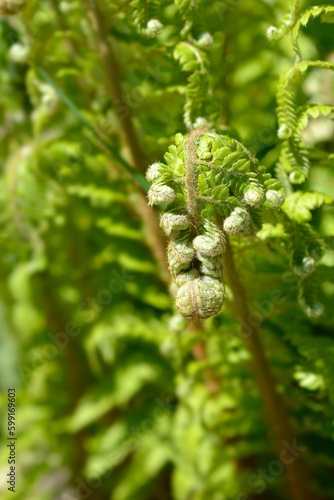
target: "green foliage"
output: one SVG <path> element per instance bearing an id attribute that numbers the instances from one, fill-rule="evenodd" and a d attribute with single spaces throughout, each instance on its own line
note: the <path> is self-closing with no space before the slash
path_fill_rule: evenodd
<path id="1" fill-rule="evenodd" d="M 320 193 L 312 193 L 297 191 L 290 195 L 283 206 L 282 209 L 288 216 L 293 221 L 301 222 L 308 221 L 312 219 L 312 215 L 311 210 L 321 206 L 325 203 L 330 203 L 332 202 L 331 198 L 327 196 Z"/>
<path id="2" fill-rule="evenodd" d="M 260 207 L 280 208 L 285 198 L 279 184 L 239 142 L 227 136 L 220 136 L 210 132 L 202 126 L 187 137 L 177 134 L 175 145 L 169 147 L 169 152 L 165 154 L 166 164 L 156 163 L 149 167 L 146 178 L 152 183 L 148 195 L 150 204 L 163 204 L 168 206 L 168 211 L 161 217 L 161 224 L 167 235 L 175 236 L 170 243 L 168 252 L 169 266 L 172 275 L 179 287 L 176 298 L 176 305 L 181 314 L 188 319 L 197 318 L 207 318 L 218 313 L 224 300 L 224 287 L 222 263 L 225 246 L 223 228 L 226 233 L 234 234 L 241 231 L 247 235 L 255 234 L 260 228 Z M 221 219 L 217 221 L 215 215 L 223 217 L 223 224 Z"/>
<path id="3" fill-rule="evenodd" d="M 162 26 L 156 18 L 160 12 L 160 2 L 157 0 L 133 0 L 130 5 L 134 8 L 133 17 L 134 22 L 139 28 L 142 33 L 145 33 L 149 36 L 156 36 Z"/>
<path id="4" fill-rule="evenodd" d="M 296 429 L 297 442 L 307 447 L 303 455 L 309 466 L 316 495 L 325 500 L 334 498 L 333 469 L 334 370 L 333 365 L 334 284 L 333 143 L 333 6 L 315 6 L 307 0 L 300 2 L 158 0 L 87 1 L 0 1 L 0 160 L 1 245 L 0 268 L 0 442 L 7 443 L 7 389 L 15 386 L 17 403 L 17 500 L 108 500 L 241 500 L 290 498 L 284 471 L 278 475 L 269 473 L 277 457 L 246 342 L 250 331 L 234 311 L 232 289 L 226 282 L 225 238 L 228 234 L 253 321 L 259 325 L 261 346 Z M 167 285 L 162 268 L 166 245 L 162 235 L 154 234 L 157 212 L 161 210 L 160 225 L 172 242 L 167 250 L 174 283 Z M 6 445 L 1 447 L 0 496 L 5 500 L 13 497 L 3 479 L 9 470 Z M 194 317 L 194 293 L 198 303 L 195 316 L 206 317 L 201 330 L 188 329 L 187 322 L 175 312 L 175 301 L 186 318 Z M 102 41 L 90 10 L 92 4 L 98 5 L 105 30 Z M 150 201 L 159 204 L 156 210 L 146 205 L 145 168 L 149 166 Z M 261 479 L 260 470 L 268 472 L 269 481 Z"/>

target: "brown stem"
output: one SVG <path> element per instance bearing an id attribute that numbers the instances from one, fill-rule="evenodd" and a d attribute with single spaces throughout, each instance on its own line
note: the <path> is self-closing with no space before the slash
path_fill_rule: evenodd
<path id="1" fill-rule="evenodd" d="M 207 388 L 210 393 L 214 393 L 221 389 L 221 383 L 220 379 L 216 376 L 212 370 L 206 369 L 203 373 L 203 377 L 205 381 Z M 206 343 L 202 340 L 198 340 L 192 349 L 192 353 L 195 359 L 201 361 L 207 359 L 207 354 Z M 198 318 L 192 320 L 188 326 L 188 330 L 194 335 L 195 335 L 203 331 L 203 325 L 201 320 Z"/>
<path id="2" fill-rule="evenodd" d="M 97 40 L 100 56 L 104 63 L 109 91 L 115 105 L 115 112 L 119 120 L 122 134 L 124 141 L 128 148 L 131 156 L 132 163 L 139 172 L 144 174 L 147 167 L 147 160 L 141 149 L 136 131 L 133 124 L 132 113 L 130 108 L 126 101 L 121 84 L 120 69 L 117 61 L 115 57 L 112 45 L 108 40 L 109 34 L 102 14 L 96 0 L 87 0 L 91 19 L 94 29 L 97 35 Z"/>
<path id="3" fill-rule="evenodd" d="M 67 389 L 69 396 L 69 401 L 68 414 L 72 413 L 83 395 L 86 387 L 86 382 L 85 378 L 86 368 L 80 348 L 80 343 L 78 338 L 70 338 L 68 344 L 63 348 L 59 348 L 59 353 L 63 358 L 66 375 L 64 381 L 67 385 Z M 52 276 L 46 272 L 35 275 L 36 288 L 40 293 L 40 299 L 48 321 L 48 328 L 54 332 L 63 332 L 65 323 L 63 312 L 59 306 L 54 290 L 54 286 L 50 285 L 54 283 Z M 84 443 L 88 435 L 86 429 L 82 429 L 67 438 L 72 440 L 72 445 L 70 449 L 71 457 L 72 480 L 71 483 L 74 489 L 77 486 L 76 479 L 83 477 L 83 472 L 87 457 L 87 453 L 84 446 Z M 102 500 L 106 497 L 101 489 L 97 489 L 94 494 L 94 500 Z"/>
<path id="4" fill-rule="evenodd" d="M 235 263 L 232 248 L 227 238 L 227 245 L 224 260 L 224 268 L 227 280 L 233 294 L 236 318 L 241 322 L 245 330 L 243 337 L 247 348 L 251 354 L 252 360 L 252 369 L 261 395 L 263 400 L 266 414 L 276 451 L 280 455 L 285 447 L 287 441 L 291 446 L 296 440 L 296 432 L 290 422 L 287 408 L 285 403 L 279 395 L 276 390 L 277 383 L 270 370 L 269 364 L 265 356 L 259 337 L 258 330 L 253 325 L 248 307 L 245 290 L 241 282 Z M 315 496 L 310 492 L 310 475 L 308 466 L 303 458 L 300 454 L 291 464 L 285 464 L 286 481 L 289 493 L 292 500 L 315 500 Z"/>
<path id="5" fill-rule="evenodd" d="M 196 170 L 196 166 L 197 158 L 195 150 L 197 137 L 200 135 L 205 128 L 205 126 L 203 126 L 190 133 L 187 141 L 186 152 L 186 167 L 185 178 L 184 180 L 187 192 L 187 206 L 188 214 L 190 218 L 194 235 L 195 237 L 198 233 L 198 227 L 200 223 L 200 212 L 198 204 L 198 194 L 197 190 L 198 176 Z"/>

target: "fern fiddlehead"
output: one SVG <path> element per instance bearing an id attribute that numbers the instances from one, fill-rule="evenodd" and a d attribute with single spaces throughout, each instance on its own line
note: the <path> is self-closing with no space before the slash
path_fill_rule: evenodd
<path id="1" fill-rule="evenodd" d="M 299 0 L 293 0 L 290 13 L 285 15 L 279 27 L 274 26 L 270 26 L 267 31 L 267 36 L 270 41 L 277 41 L 281 39 L 288 33 L 289 33 L 294 26 L 296 22 L 298 13 L 299 5 Z"/>
<path id="2" fill-rule="evenodd" d="M 176 144 L 171 146 L 165 156 L 166 164 L 156 163 L 150 166 L 147 172 L 147 178 L 151 185 L 148 195 L 150 204 L 165 204 L 165 212 L 161 217 L 161 225 L 167 235 L 171 237 L 168 249 L 168 258 L 171 273 L 178 287 L 176 298 L 176 306 L 181 314 L 188 319 L 197 318 L 207 318 L 218 313 L 223 305 L 225 294 L 223 274 L 223 256 L 225 248 L 225 233 L 234 234 L 238 232 L 248 235 L 256 233 L 259 228 L 260 208 L 279 208 L 284 200 L 283 190 L 277 180 L 273 179 L 241 143 L 227 136 L 223 136 L 210 132 L 203 126 L 185 136 L 177 134 L 175 140 Z M 217 223 L 216 214 L 220 215 L 224 220 L 222 229 Z"/>
<path id="3" fill-rule="evenodd" d="M 160 2 L 157 0 L 133 0 L 130 5 L 133 9 L 133 19 L 135 24 L 140 32 L 145 35 L 149 37 L 154 37 L 158 35 L 162 27 L 162 25 L 158 19 L 156 19 L 160 11 Z"/>

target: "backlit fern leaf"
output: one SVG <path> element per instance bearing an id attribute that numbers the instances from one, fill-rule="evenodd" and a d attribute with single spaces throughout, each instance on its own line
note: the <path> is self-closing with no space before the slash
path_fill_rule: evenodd
<path id="1" fill-rule="evenodd" d="M 282 39 L 287 33 L 289 33 L 294 26 L 296 22 L 299 6 L 299 0 L 294 0 L 292 3 L 291 10 L 289 14 L 285 15 L 281 23 L 281 24 L 278 28 L 274 26 L 269 27 L 267 31 L 267 35 L 270 41 L 278 41 Z"/>
<path id="2" fill-rule="evenodd" d="M 186 102 L 184 106 L 184 120 L 187 128 L 191 130 L 193 126 L 193 121 L 198 117 L 203 115 L 203 105 L 204 99 L 207 93 L 207 70 L 208 60 L 205 52 L 189 42 L 183 41 L 178 44 L 174 51 L 174 58 L 179 61 L 180 64 L 183 71 L 188 72 L 192 72 L 188 79 L 188 84 L 185 89 L 186 98 Z"/>
<path id="3" fill-rule="evenodd" d="M 330 110 L 319 105 L 318 107 L 314 106 L 302 107 L 295 105 L 294 98 L 293 85 L 299 83 L 304 73 L 310 68 L 321 68 L 334 70 L 334 64 L 326 61 L 303 61 L 288 69 L 281 77 L 279 82 L 277 95 L 278 109 L 277 111 L 279 128 L 278 133 L 279 138 L 283 140 L 282 148 L 279 163 L 280 167 L 288 173 L 290 182 L 297 184 L 304 182 L 308 175 L 310 165 L 308 148 L 303 142 L 301 133 L 305 126 L 305 112 L 311 115 L 322 114 L 328 114 Z"/>
<path id="4" fill-rule="evenodd" d="M 301 279 L 299 286 L 298 301 L 299 305 L 307 316 L 314 318 L 316 318 L 322 315 L 324 311 L 324 308 L 319 299 L 320 281 L 316 274 L 308 277 Z"/>
<path id="5" fill-rule="evenodd" d="M 334 6 L 316 6 L 312 7 L 303 13 L 303 15 L 298 19 L 293 28 L 292 33 L 292 41 L 294 49 L 296 56 L 296 62 L 299 62 L 301 59 L 301 54 L 298 43 L 298 39 L 299 33 L 301 26 L 306 26 L 310 19 L 322 15 L 321 21 L 326 21 L 326 15 L 334 12 Z"/>
<path id="6" fill-rule="evenodd" d="M 323 240 L 314 228 L 307 223 L 301 223 L 287 222 L 286 227 L 286 231 L 289 236 L 288 245 L 289 243 L 291 254 L 291 267 L 295 274 L 302 276 L 306 276 L 310 274 L 314 271 L 314 267 L 316 263 L 323 256 L 324 250 L 324 242 Z"/>

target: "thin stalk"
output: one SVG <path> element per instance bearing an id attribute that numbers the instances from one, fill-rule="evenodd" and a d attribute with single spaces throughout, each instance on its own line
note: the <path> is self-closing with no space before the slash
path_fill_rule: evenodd
<path id="1" fill-rule="evenodd" d="M 131 108 L 124 101 L 124 94 L 122 89 L 120 68 L 115 56 L 112 45 L 109 40 L 109 33 L 102 14 L 96 0 L 87 0 L 89 8 L 89 12 L 93 27 L 96 33 L 99 53 L 104 64 L 109 92 L 115 104 L 115 112 L 119 121 L 123 139 L 129 150 L 132 162 L 135 167 L 140 173 L 144 174 L 147 167 L 147 160 L 141 149 L 136 131 L 133 122 Z"/>
<path id="2" fill-rule="evenodd" d="M 207 388 L 209 393 L 214 393 L 218 392 L 221 388 L 222 382 L 215 374 L 211 369 L 206 369 L 203 373 L 203 377 Z M 192 349 L 192 353 L 195 359 L 201 361 L 207 359 L 207 347 L 205 341 L 201 340 L 198 340 Z M 195 319 L 190 322 L 188 329 L 195 336 L 203 331 L 203 325 L 201 319 Z"/>
<path id="3" fill-rule="evenodd" d="M 247 327 L 247 335 L 244 340 L 245 344 L 251 355 L 251 363 L 253 372 L 261 395 L 264 403 L 265 411 L 270 428 L 272 438 L 278 455 L 284 450 L 286 441 L 291 446 L 296 442 L 297 434 L 290 421 L 287 406 L 276 390 L 277 382 L 272 374 L 262 346 L 259 337 L 258 329 L 251 322 L 251 317 L 248 306 L 245 290 L 239 276 L 235 263 L 232 249 L 230 243 L 227 238 L 226 252 L 224 255 L 224 268 L 227 281 L 233 294 L 234 302 L 234 307 L 236 318 L 241 321 L 243 325 Z M 290 496 L 292 500 L 315 500 L 315 496 L 311 491 L 309 467 L 300 453 L 290 464 L 285 464 L 285 469 L 287 488 Z"/>

